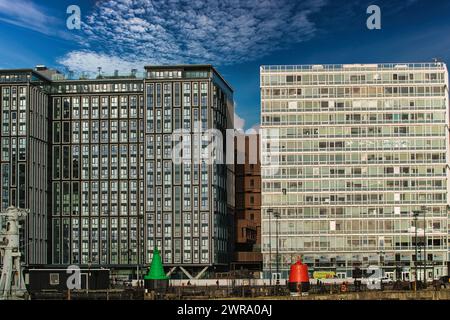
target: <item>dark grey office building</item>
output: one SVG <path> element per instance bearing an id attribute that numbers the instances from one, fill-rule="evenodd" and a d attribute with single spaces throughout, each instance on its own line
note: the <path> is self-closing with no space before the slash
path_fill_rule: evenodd
<path id="1" fill-rule="evenodd" d="M 49 102 L 46 89 L 50 82 L 48 78 L 31 70 L 0 70 L 0 96 L 1 123 L 0 140 L 1 144 L 0 185 L 0 201 L 2 211 L 9 206 L 31 209 L 22 230 L 21 244 L 25 263 L 46 263 L 49 250 L 48 244 L 49 192 L 48 176 L 49 150 L 48 128 L 49 118 Z"/>
<path id="2" fill-rule="evenodd" d="M 234 167 L 223 164 L 209 164 L 205 161 L 189 161 L 177 164 L 172 161 L 171 146 L 177 141 L 171 141 L 172 132 L 183 130 L 190 133 L 212 129 L 219 131 L 225 139 L 225 129 L 233 129 L 234 114 L 233 93 L 231 88 L 212 66 L 197 66 L 146 67 L 146 78 L 144 82 L 144 98 L 146 105 L 144 113 L 145 125 L 145 194 L 144 198 L 145 226 L 144 232 L 146 259 L 150 260 L 151 248 L 155 245 L 162 249 L 163 263 L 167 266 L 182 266 L 182 271 L 193 276 L 213 265 L 217 268 L 227 268 L 231 257 L 229 243 L 230 225 L 234 208 L 234 194 L 231 187 L 234 183 Z M 195 144 L 183 135 L 184 143 L 192 144 L 192 158 L 195 152 Z M 222 153 L 226 154 L 224 142 Z M 201 141 L 206 144 L 211 141 Z"/>

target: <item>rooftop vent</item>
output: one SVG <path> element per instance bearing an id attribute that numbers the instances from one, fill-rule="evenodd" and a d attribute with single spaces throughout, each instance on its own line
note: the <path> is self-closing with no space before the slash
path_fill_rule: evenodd
<path id="1" fill-rule="evenodd" d="M 35 70 L 37 71 L 41 71 L 48 70 L 48 68 L 44 65 L 36 65 Z"/>
<path id="2" fill-rule="evenodd" d="M 344 64 L 343 63 L 342 68 L 346 69 L 359 68 L 366 68 L 364 69 L 371 68 L 376 68 L 379 66 L 376 64 Z"/>

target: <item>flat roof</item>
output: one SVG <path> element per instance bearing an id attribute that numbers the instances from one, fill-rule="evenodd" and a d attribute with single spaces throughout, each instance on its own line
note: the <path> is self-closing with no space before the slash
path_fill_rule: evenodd
<path id="1" fill-rule="evenodd" d="M 114 77 L 92 78 L 94 79 L 64 79 L 52 80 L 53 83 L 58 84 L 63 84 L 76 83 L 83 82 L 83 83 L 90 82 L 88 83 L 97 82 L 109 82 L 132 81 L 130 82 L 137 81 L 142 82 L 144 78 L 136 77 L 127 77 L 123 76 L 122 78 L 121 76 L 116 78 Z"/>
<path id="2" fill-rule="evenodd" d="M 260 65 L 261 72 L 305 72 L 312 71 L 310 72 L 331 71 L 360 71 L 383 70 L 419 70 L 434 69 L 439 70 L 446 69 L 446 64 L 443 62 L 430 62 L 408 63 L 398 62 L 400 63 L 364 63 L 342 64 L 318 64 L 296 65 Z"/>
<path id="3" fill-rule="evenodd" d="M 53 81 L 46 76 L 33 69 L 27 68 L 23 68 L 21 69 L 0 69 L 0 73 L 12 73 L 10 74 L 19 73 L 31 73 L 47 81 L 51 82 Z"/>
<path id="4" fill-rule="evenodd" d="M 210 68 L 214 68 L 212 64 L 179 64 L 175 65 L 148 65 L 144 66 L 144 69 L 168 69 L 166 70 L 173 69 L 181 69 L 179 68 L 186 69 L 191 69 Z"/>
<path id="5" fill-rule="evenodd" d="M 91 82 L 109 82 L 132 81 L 141 81 L 145 79 L 145 76 L 142 78 L 138 76 L 117 76 L 119 77 L 111 76 L 105 76 L 101 78 L 72 79 L 56 79 L 54 80 L 49 78 L 38 71 L 30 68 L 24 68 L 22 69 L 0 69 L 0 74 L 4 74 L 25 73 L 31 73 L 36 76 L 51 83 L 62 84 L 66 83 Z M 178 65 L 148 65 L 144 66 L 145 71 L 158 70 L 177 70 L 181 69 L 184 71 L 207 70 L 212 70 L 214 74 L 218 76 L 227 87 L 234 93 L 234 89 L 224 78 L 217 70 L 213 65 L 209 64 L 180 64 Z"/>
<path id="6" fill-rule="evenodd" d="M 177 70 L 181 69 L 185 71 L 190 71 L 206 69 L 212 70 L 228 87 L 233 93 L 235 91 L 234 90 L 232 86 L 223 77 L 212 64 L 179 64 L 177 65 L 148 65 L 144 66 L 144 69 L 148 71 L 165 70 Z"/>

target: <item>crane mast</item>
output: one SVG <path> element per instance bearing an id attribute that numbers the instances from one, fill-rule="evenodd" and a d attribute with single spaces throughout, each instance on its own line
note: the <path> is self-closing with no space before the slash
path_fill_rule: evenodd
<path id="1" fill-rule="evenodd" d="M 26 289 L 20 260 L 21 254 L 19 246 L 20 242 L 20 222 L 25 220 L 29 210 L 13 207 L 9 207 L 4 211 L 0 212 L 0 223 L 2 220 L 0 235 L 0 255 L 3 260 L 3 264 L 0 282 L 0 299 L 12 299 L 23 298 L 26 293 Z"/>

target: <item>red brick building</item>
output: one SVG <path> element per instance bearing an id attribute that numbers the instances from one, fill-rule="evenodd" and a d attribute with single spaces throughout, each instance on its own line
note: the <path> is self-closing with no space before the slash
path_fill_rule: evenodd
<path id="1" fill-rule="evenodd" d="M 259 134 L 247 134 L 245 137 L 245 152 L 243 143 L 244 137 L 239 138 L 242 142 L 240 143 L 236 141 L 235 146 L 235 191 L 236 195 L 235 218 L 235 251 L 232 268 L 236 270 L 240 269 L 254 271 L 258 271 L 262 269 L 261 239 L 261 176 Z M 242 160 L 245 155 L 245 165 Z"/>

